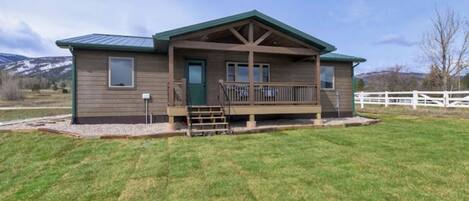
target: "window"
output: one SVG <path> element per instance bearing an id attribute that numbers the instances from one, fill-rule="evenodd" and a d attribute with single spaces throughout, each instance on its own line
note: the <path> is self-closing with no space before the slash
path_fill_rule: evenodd
<path id="1" fill-rule="evenodd" d="M 228 62 L 227 65 L 227 81 L 249 82 L 249 71 L 248 64 L 246 63 Z M 257 82 L 269 82 L 270 80 L 270 68 L 269 64 L 254 64 L 254 81 Z"/>
<path id="2" fill-rule="evenodd" d="M 321 83 L 321 89 L 334 89 L 335 85 L 334 80 L 335 79 L 334 74 L 334 67 L 326 66 L 321 66 L 320 72 L 321 71 L 320 75 Z"/>
<path id="3" fill-rule="evenodd" d="M 109 57 L 109 87 L 134 87 L 134 59 L 132 58 L 116 57 Z"/>

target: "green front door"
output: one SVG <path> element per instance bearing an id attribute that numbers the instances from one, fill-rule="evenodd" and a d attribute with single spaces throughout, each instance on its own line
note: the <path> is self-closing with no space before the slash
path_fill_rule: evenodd
<path id="1" fill-rule="evenodd" d="M 206 85 L 205 66 L 205 62 L 201 60 L 188 60 L 186 63 L 186 77 L 188 81 L 187 89 L 189 101 L 189 104 L 196 105 L 205 105 L 206 103 Z"/>

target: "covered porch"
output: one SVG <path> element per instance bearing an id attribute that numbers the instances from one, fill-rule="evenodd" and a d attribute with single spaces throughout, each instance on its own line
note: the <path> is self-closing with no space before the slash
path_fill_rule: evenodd
<path id="1" fill-rule="evenodd" d="M 229 24 L 206 30 L 174 37 L 169 40 L 168 51 L 168 81 L 168 103 L 167 112 L 169 119 L 170 127 L 174 125 L 174 118 L 180 116 L 188 116 L 189 108 L 195 105 L 214 106 L 221 106 L 226 115 L 240 115 L 249 116 L 247 127 L 256 127 L 256 115 L 293 114 L 316 114 L 316 122 L 320 122 L 321 116 L 320 93 L 320 49 L 297 39 L 255 20 L 244 20 L 239 22 Z"/>

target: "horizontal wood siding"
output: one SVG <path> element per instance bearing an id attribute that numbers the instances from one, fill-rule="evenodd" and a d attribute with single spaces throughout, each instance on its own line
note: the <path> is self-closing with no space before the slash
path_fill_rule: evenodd
<path id="1" fill-rule="evenodd" d="M 108 116 L 135 116 L 144 114 L 144 103 L 140 95 L 146 92 L 151 93 L 153 99 L 150 105 L 150 111 L 155 115 L 166 115 L 167 101 L 168 63 L 167 55 L 151 53 L 139 53 L 104 51 L 76 50 L 77 58 L 77 108 L 79 117 Z M 226 78 L 226 61 L 247 62 L 248 54 L 240 52 L 207 51 L 199 50 L 180 50 L 175 51 L 175 81 L 185 77 L 185 60 L 190 59 L 204 59 L 207 63 L 207 103 L 211 105 L 218 105 L 217 97 L 219 93 L 218 80 Z M 302 58 L 289 56 L 269 54 L 254 54 L 255 63 L 269 63 L 271 70 L 271 82 L 306 82 L 314 84 L 314 62 L 297 61 Z M 135 62 L 135 89 L 113 89 L 108 87 L 108 56 L 127 57 L 133 57 Z M 332 63 L 322 62 L 320 65 L 335 66 L 335 86 L 341 96 L 341 111 L 352 111 L 352 67 L 350 62 L 338 62 Z M 321 91 L 321 103 L 323 112 L 336 112 L 335 106 L 336 100 L 335 91 Z"/>
<path id="2" fill-rule="evenodd" d="M 142 93 L 150 93 L 153 99 L 149 105 L 150 111 L 155 115 L 166 115 L 167 99 L 168 65 L 166 55 L 160 54 L 104 51 L 76 50 L 77 74 L 77 109 L 78 117 L 117 116 L 137 116 L 144 115 L 145 110 L 144 106 L 144 102 L 141 97 Z M 117 89 L 108 87 L 108 56 L 121 57 L 133 57 L 135 62 L 134 66 L 135 74 L 135 88 L 129 89 Z"/>
<path id="3" fill-rule="evenodd" d="M 323 112 L 336 112 L 336 91 L 338 91 L 340 96 L 340 108 L 341 112 L 352 112 L 352 96 L 353 92 L 352 85 L 352 62 L 322 62 L 321 65 L 324 66 L 333 66 L 335 70 L 335 90 L 321 90 L 321 104 Z"/>

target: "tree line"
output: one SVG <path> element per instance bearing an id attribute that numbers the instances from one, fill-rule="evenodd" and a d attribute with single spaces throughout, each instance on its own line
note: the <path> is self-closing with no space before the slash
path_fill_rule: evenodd
<path id="1" fill-rule="evenodd" d="M 55 91 L 60 89 L 62 93 L 68 93 L 68 86 L 70 86 L 70 81 L 66 80 L 59 80 L 47 79 L 43 77 L 22 77 L 16 76 L 6 71 L 0 70 L 0 99 L 7 100 L 20 100 L 24 98 L 23 94 L 24 90 L 30 90 L 34 92 L 40 93 L 40 90 L 45 89 L 51 89 Z"/>

